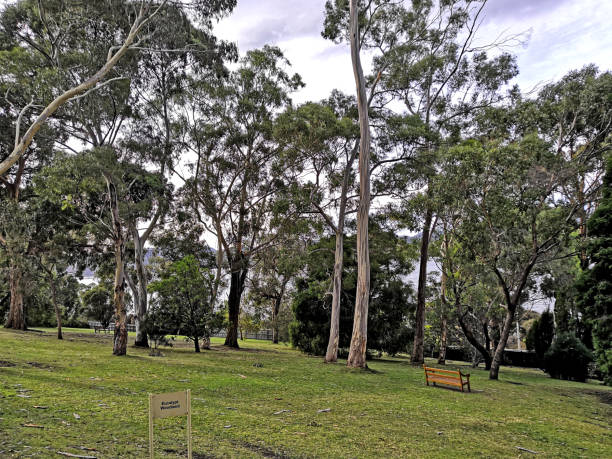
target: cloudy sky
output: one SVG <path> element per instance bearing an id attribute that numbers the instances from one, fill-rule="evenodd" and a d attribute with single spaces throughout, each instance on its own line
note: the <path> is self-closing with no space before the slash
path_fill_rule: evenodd
<path id="1" fill-rule="evenodd" d="M 513 34 L 525 32 L 529 39 L 525 47 L 519 47 L 511 49 L 518 57 L 520 74 L 516 82 L 527 91 L 537 85 L 558 79 L 569 70 L 579 68 L 588 63 L 595 63 L 602 69 L 612 69 L 612 28 L 609 21 L 612 16 L 612 0 L 490 0 L 485 10 L 485 18 L 479 33 L 483 42 L 496 38 L 500 33 Z M 238 43 L 241 53 L 268 44 L 273 44 L 280 47 L 292 64 L 293 70 L 301 75 L 307 86 L 293 97 L 297 102 L 324 99 L 334 87 L 351 94 L 354 89 L 348 46 L 335 45 L 321 37 L 325 0 L 238 0 L 238 5 L 231 16 L 221 21 L 215 28 L 218 36 Z"/>

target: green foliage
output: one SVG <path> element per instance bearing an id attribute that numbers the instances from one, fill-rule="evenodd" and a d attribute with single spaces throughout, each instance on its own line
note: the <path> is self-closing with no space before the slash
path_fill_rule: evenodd
<path id="1" fill-rule="evenodd" d="M 588 366 L 592 359 L 592 354 L 580 340 L 574 335 L 570 333 L 564 333 L 557 335 L 550 348 L 544 355 L 544 369 L 552 378 L 563 379 L 585 382 L 588 376 Z"/>
<path id="2" fill-rule="evenodd" d="M 107 328 L 111 321 L 114 313 L 113 294 L 111 285 L 107 283 L 102 282 L 97 285 L 84 292 L 82 295 L 82 300 L 85 307 L 85 312 L 88 317 L 99 322 L 105 328 Z"/>
<path id="3" fill-rule="evenodd" d="M 166 310 L 158 303 L 150 305 L 142 322 L 143 331 L 145 332 L 152 343 L 150 355 L 155 356 L 160 356 L 159 345 L 172 346 L 172 343 L 168 340 L 167 336 L 172 333 L 176 332 Z"/>
<path id="4" fill-rule="evenodd" d="M 549 310 L 545 310 L 540 317 L 534 320 L 526 338 L 526 345 L 529 350 L 534 350 L 541 362 L 543 359 L 544 355 L 548 350 L 553 341 L 555 331 L 553 314 Z"/>
<path id="5" fill-rule="evenodd" d="M 597 364 L 607 384 L 612 385 L 612 237 L 612 154 L 607 157 L 607 164 L 602 193 L 603 195 L 598 207 L 588 221 L 588 229 L 590 237 L 590 243 L 588 249 L 588 258 L 591 264 L 579 277 L 576 284 L 579 293 L 578 304 L 586 318 L 592 327 L 594 350 Z"/>
<path id="6" fill-rule="evenodd" d="M 392 354 L 406 351 L 412 336 L 412 331 L 409 324 L 414 308 L 411 287 L 404 282 L 404 276 L 411 272 L 415 256 L 415 247 L 374 223 L 370 226 L 371 266 L 371 285 L 368 321 L 368 348 Z M 293 308 L 295 319 L 290 326 L 290 336 L 292 344 L 304 352 L 319 355 L 324 355 L 328 344 L 331 309 L 330 281 L 333 271 L 335 238 L 329 237 L 310 247 L 309 254 L 304 261 L 305 265 L 305 274 L 296 280 L 296 291 L 293 298 Z M 340 312 L 340 336 L 339 347 L 346 349 L 350 344 L 355 299 L 357 268 L 355 249 L 355 236 L 345 238 L 344 244 L 345 257 Z"/>
<path id="7" fill-rule="evenodd" d="M 193 256 L 187 256 L 163 268 L 159 275 L 159 280 L 150 283 L 148 289 L 153 295 L 152 305 L 159 310 L 157 319 L 163 321 L 162 316 L 165 316 L 166 329 L 175 329 L 193 341 L 196 352 L 200 352 L 199 342 L 200 338 L 207 338 L 220 329 L 223 323 L 223 313 L 214 311 L 214 306 L 211 302 L 214 277 L 207 268 L 202 268 Z"/>

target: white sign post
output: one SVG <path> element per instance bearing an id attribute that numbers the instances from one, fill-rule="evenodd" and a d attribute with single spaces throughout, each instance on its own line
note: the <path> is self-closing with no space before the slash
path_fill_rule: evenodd
<path id="1" fill-rule="evenodd" d="M 158 419 L 177 416 L 187 416 L 187 430 L 188 458 L 192 459 L 191 424 L 191 398 L 189 389 L 185 391 L 155 395 L 149 393 L 149 441 L 150 459 L 154 459 L 153 438 L 153 429 L 154 419 Z"/>

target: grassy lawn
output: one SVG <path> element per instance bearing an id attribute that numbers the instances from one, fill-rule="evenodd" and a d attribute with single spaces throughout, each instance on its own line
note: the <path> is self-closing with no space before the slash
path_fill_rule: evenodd
<path id="1" fill-rule="evenodd" d="M 498 382 L 489 381 L 483 369 L 463 369 L 472 373 L 472 394 L 425 386 L 422 369 L 411 367 L 405 359 L 374 360 L 369 364 L 371 371 L 350 371 L 343 364 L 324 365 L 321 358 L 307 357 L 287 346 L 245 340 L 240 351 L 223 348 L 221 340 L 213 340 L 213 349 L 195 355 L 192 345 L 179 340 L 173 349 L 163 349 L 164 357 L 150 357 L 147 351 L 130 348 L 128 357 L 111 356 L 111 335 L 95 335 L 87 330 L 66 330 L 63 342 L 54 338 L 54 331 L 21 333 L 0 329 L 0 457 L 59 457 L 57 451 L 103 458 L 126 457 L 148 457 L 148 394 L 192 389 L 194 458 L 243 457 L 524 457 L 532 455 L 517 446 L 540 453 L 537 457 L 612 457 L 612 390 L 599 385 L 552 380 L 539 371 L 503 367 Z M 186 457 L 185 418 L 172 418 L 156 421 L 156 457 Z M 25 427 L 31 423 L 44 428 Z"/>

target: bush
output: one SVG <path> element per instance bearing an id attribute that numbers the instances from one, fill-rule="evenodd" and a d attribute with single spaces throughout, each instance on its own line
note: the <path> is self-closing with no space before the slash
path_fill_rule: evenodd
<path id="1" fill-rule="evenodd" d="M 83 303 L 85 306 L 85 313 L 89 318 L 99 322 L 106 330 L 113 318 L 114 312 L 113 295 L 112 288 L 109 284 L 101 283 L 84 292 L 82 296 Z"/>
<path id="2" fill-rule="evenodd" d="M 534 321 L 527 335 L 526 343 L 528 350 L 534 350 L 539 360 L 542 361 L 544 356 L 551 346 L 554 336 L 554 318 L 552 313 L 547 309 L 539 318 Z"/>
<path id="3" fill-rule="evenodd" d="M 544 355 L 544 369 L 552 378 L 578 381 L 583 382 L 587 379 L 589 372 L 589 365 L 593 358 L 591 353 L 581 341 L 574 335 L 570 333 L 565 333 L 557 336 L 550 348 Z"/>
<path id="4" fill-rule="evenodd" d="M 153 356 L 162 356 L 158 348 L 160 345 L 173 346 L 166 337 L 177 330 L 172 316 L 158 304 L 151 304 L 146 314 L 142 323 L 143 330 L 148 336 L 152 344 L 150 355 Z"/>

